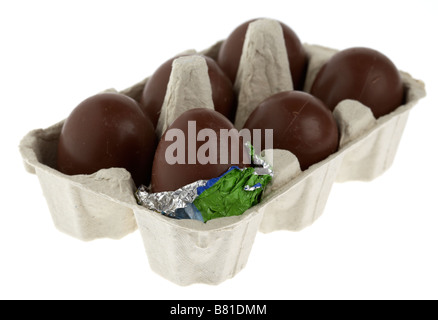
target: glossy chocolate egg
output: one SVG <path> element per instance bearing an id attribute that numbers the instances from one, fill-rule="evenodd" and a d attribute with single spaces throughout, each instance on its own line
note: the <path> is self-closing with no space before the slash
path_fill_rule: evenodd
<path id="1" fill-rule="evenodd" d="M 344 50 L 337 53 L 323 66 L 317 75 L 310 93 L 321 99 L 332 111 L 339 102 L 345 99 L 357 100 L 370 108 L 376 118 L 389 113 L 404 103 L 404 88 L 401 77 L 399 72 L 391 60 L 381 53 L 372 49 L 359 47 Z"/>
<path id="2" fill-rule="evenodd" d="M 147 82 L 144 88 L 140 102 L 142 109 L 150 118 L 154 126 L 156 127 L 165 97 L 172 68 L 172 64 L 174 60 L 182 56 L 181 54 L 164 62 L 154 73 Z M 226 116 L 232 122 L 234 118 L 236 102 L 231 81 L 227 77 L 214 60 L 207 56 L 203 56 L 206 61 L 212 89 L 212 97 L 215 110 Z"/>
<path id="3" fill-rule="evenodd" d="M 85 100 L 76 107 L 65 121 L 59 139 L 57 155 L 57 164 L 58 170 L 68 175 L 83 174 L 91 174 L 103 168 L 121 167 L 128 170 L 137 186 L 149 183 L 152 163 L 156 145 L 156 138 L 153 126 L 150 119 L 146 117 L 135 100 L 127 96 L 116 93 L 102 93 L 91 97 Z"/>
<path id="4" fill-rule="evenodd" d="M 246 22 L 237 27 L 222 44 L 218 54 L 217 62 L 221 68 L 234 83 L 235 80 L 242 53 L 246 32 L 250 23 L 256 20 L 257 19 Z M 293 81 L 294 89 L 299 90 L 303 89 L 308 63 L 308 58 L 304 48 L 300 40 L 292 29 L 283 23 L 280 22 L 283 32 L 289 62 L 289 66 Z"/>
<path id="5" fill-rule="evenodd" d="M 151 192 L 173 191 L 193 182 L 218 177 L 228 170 L 233 165 L 243 167 L 251 163 L 238 132 L 227 118 L 221 114 L 211 109 L 198 108 L 186 111 L 169 126 L 161 138 L 156 151 L 153 164 L 151 182 Z"/>
<path id="6" fill-rule="evenodd" d="M 263 101 L 251 114 L 244 126 L 252 132 L 255 129 L 273 129 L 273 137 L 272 141 L 274 149 L 282 149 L 291 151 L 298 159 L 302 170 L 306 169 L 310 166 L 326 158 L 338 150 L 339 138 L 338 128 L 332 113 L 321 101 L 311 95 L 304 92 L 296 91 L 285 91 L 274 95 Z M 265 149 L 265 135 L 262 134 L 261 150 Z"/>

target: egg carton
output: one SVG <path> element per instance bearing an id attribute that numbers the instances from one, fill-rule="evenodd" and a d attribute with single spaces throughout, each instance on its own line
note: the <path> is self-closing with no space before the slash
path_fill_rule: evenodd
<path id="1" fill-rule="evenodd" d="M 88 241 L 100 238 L 120 239 L 139 228 L 151 269 L 165 278 L 179 285 L 189 285 L 195 283 L 218 284 L 234 276 L 246 266 L 256 234 L 260 231 L 265 233 L 281 230 L 299 231 L 315 222 L 322 214 L 332 186 L 336 182 L 353 180 L 370 181 L 385 172 L 392 165 L 411 108 L 426 94 L 424 84 L 401 71 L 406 91 L 406 103 L 387 115 L 375 119 L 369 108 L 356 101 L 344 100 L 334 109 L 334 115 L 339 126 L 341 140 L 339 150 L 327 158 L 302 172 L 296 157 L 287 150 L 267 150 L 261 155 L 273 164 L 274 177 L 261 202 L 241 215 L 211 220 L 205 223 L 195 220 L 177 220 L 149 210 L 137 204 L 134 195 L 136 188 L 128 171 L 122 168 L 103 169 L 91 175 L 66 175 L 56 170 L 56 156 L 58 140 L 64 120 L 46 129 L 32 130 L 21 140 L 20 149 L 26 170 L 37 175 L 55 225 L 61 231 L 81 240 Z M 239 95 L 239 104 L 236 116 L 236 128 L 240 128 L 246 118 L 259 102 L 275 93 L 293 88 L 281 29 L 277 21 L 262 18 L 250 24 L 246 36 L 235 87 Z M 182 110 L 196 107 L 212 106 L 210 85 L 203 59 L 182 57 L 175 59 L 160 120 L 160 130 L 164 130 Z M 310 60 L 304 90 L 308 92 L 321 66 L 337 51 L 317 45 L 304 44 Z M 149 78 L 146 79 L 121 92 L 139 101 L 143 88 Z M 200 53 L 216 59 L 222 40 Z"/>

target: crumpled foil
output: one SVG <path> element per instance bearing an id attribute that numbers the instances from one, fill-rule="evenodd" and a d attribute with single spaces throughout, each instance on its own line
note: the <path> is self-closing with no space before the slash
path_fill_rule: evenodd
<path id="1" fill-rule="evenodd" d="M 149 193 L 144 185 L 140 186 L 135 193 L 138 204 L 143 206 L 151 210 L 159 212 L 172 217 L 176 218 L 175 213 L 177 209 L 183 208 L 194 201 L 194 199 L 198 196 L 197 192 L 197 188 L 203 186 L 207 183 L 207 180 L 199 180 L 174 191 L 170 191 L 154 193 Z"/>
<path id="2" fill-rule="evenodd" d="M 246 142 L 245 145 L 250 155 L 252 160 L 252 164 L 254 165 L 255 169 L 254 174 L 261 175 L 269 175 L 273 178 L 274 173 L 271 165 L 254 152 L 254 149 L 252 145 L 248 142 Z"/>
<path id="3" fill-rule="evenodd" d="M 244 187 L 244 191 L 253 191 L 255 190 L 264 187 L 259 183 L 258 183 L 253 186 L 245 185 Z"/>
<path id="4" fill-rule="evenodd" d="M 149 209 L 163 214 L 167 216 L 179 219 L 186 219 L 188 218 L 202 220 L 202 215 L 200 218 L 200 214 L 192 204 L 198 196 L 197 188 L 206 186 L 208 180 L 199 180 L 180 188 L 175 191 L 170 191 L 155 193 L 149 193 L 146 186 L 143 185 L 139 187 L 135 193 L 137 203 Z M 269 175 L 273 176 L 273 171 L 271 166 L 263 159 L 259 156 L 255 154 L 252 145 L 246 141 L 245 146 L 251 157 L 253 166 L 255 167 L 254 174 L 261 175 Z M 254 191 L 254 190 L 262 187 L 260 183 L 253 186 L 245 186 L 244 191 Z"/>

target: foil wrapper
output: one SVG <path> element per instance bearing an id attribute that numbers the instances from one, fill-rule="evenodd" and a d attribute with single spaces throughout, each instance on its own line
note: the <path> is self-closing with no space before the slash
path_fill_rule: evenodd
<path id="1" fill-rule="evenodd" d="M 177 209 L 183 209 L 193 202 L 198 195 L 197 188 L 205 186 L 208 180 L 199 180 L 174 191 L 170 191 L 155 193 L 149 193 L 145 185 L 140 186 L 135 193 L 135 195 L 138 204 L 143 206 L 151 210 L 159 212 L 167 216 L 177 218 L 183 218 L 178 216 Z"/>
<path id="2" fill-rule="evenodd" d="M 273 178 L 274 173 L 271 165 L 267 162 L 261 157 L 254 152 L 254 149 L 252 145 L 248 142 L 246 142 L 245 145 L 252 160 L 252 165 L 253 165 L 255 169 L 254 174 L 261 175 L 269 175 Z"/>
<path id="3" fill-rule="evenodd" d="M 151 210 L 161 213 L 166 216 L 178 219 L 194 219 L 204 221 L 202 214 L 193 203 L 198 196 L 205 190 L 209 189 L 213 185 L 230 171 L 235 169 L 242 170 L 246 170 L 246 168 L 242 169 L 237 167 L 231 167 L 228 171 L 221 176 L 210 180 L 200 180 L 187 185 L 174 191 L 161 192 L 157 193 L 149 193 L 147 187 L 143 185 L 139 187 L 135 193 L 137 203 Z M 253 175 L 268 175 L 273 176 L 273 171 L 271 165 L 267 163 L 264 159 L 254 153 L 253 147 L 248 141 L 245 146 L 252 160 L 252 165 L 254 169 Z M 259 183 L 252 186 L 248 185 L 244 186 L 244 191 L 251 192 L 264 187 Z"/>
<path id="4" fill-rule="evenodd" d="M 253 191 L 260 188 L 264 188 L 263 187 L 260 183 L 255 184 L 257 185 L 251 186 L 247 185 L 244 187 L 244 191 L 249 191 L 247 192 Z"/>

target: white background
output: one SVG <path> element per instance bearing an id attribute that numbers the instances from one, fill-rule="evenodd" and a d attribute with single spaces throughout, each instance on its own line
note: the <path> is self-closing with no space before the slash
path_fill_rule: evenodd
<path id="1" fill-rule="evenodd" d="M 314 299 L 438 299 L 438 262 L 437 147 L 438 127 L 437 68 L 438 52 L 436 44 L 438 1 L 389 1 L 268 1 L 88 1 L 2 1 L 0 5 L 0 79 L 1 137 L 0 292 L 0 299 Z M 351 182 L 334 185 L 323 215 L 314 225 L 298 233 L 284 231 L 257 235 L 247 266 L 233 278 L 215 286 L 201 284 L 179 287 L 151 271 L 138 231 L 120 240 L 101 240 L 82 242 L 60 232 L 54 227 L 36 176 L 26 173 L 18 150 L 19 140 L 31 129 L 47 127 L 66 117 L 77 104 L 87 97 L 107 88 L 124 89 L 150 75 L 167 58 L 186 49 L 203 49 L 226 37 L 240 23 L 255 17 L 275 18 L 289 25 L 304 42 L 341 49 L 353 46 L 367 46 L 378 50 L 390 57 L 398 68 L 425 82 L 427 95 L 412 111 L 393 166 L 382 176 L 371 182 Z"/>

